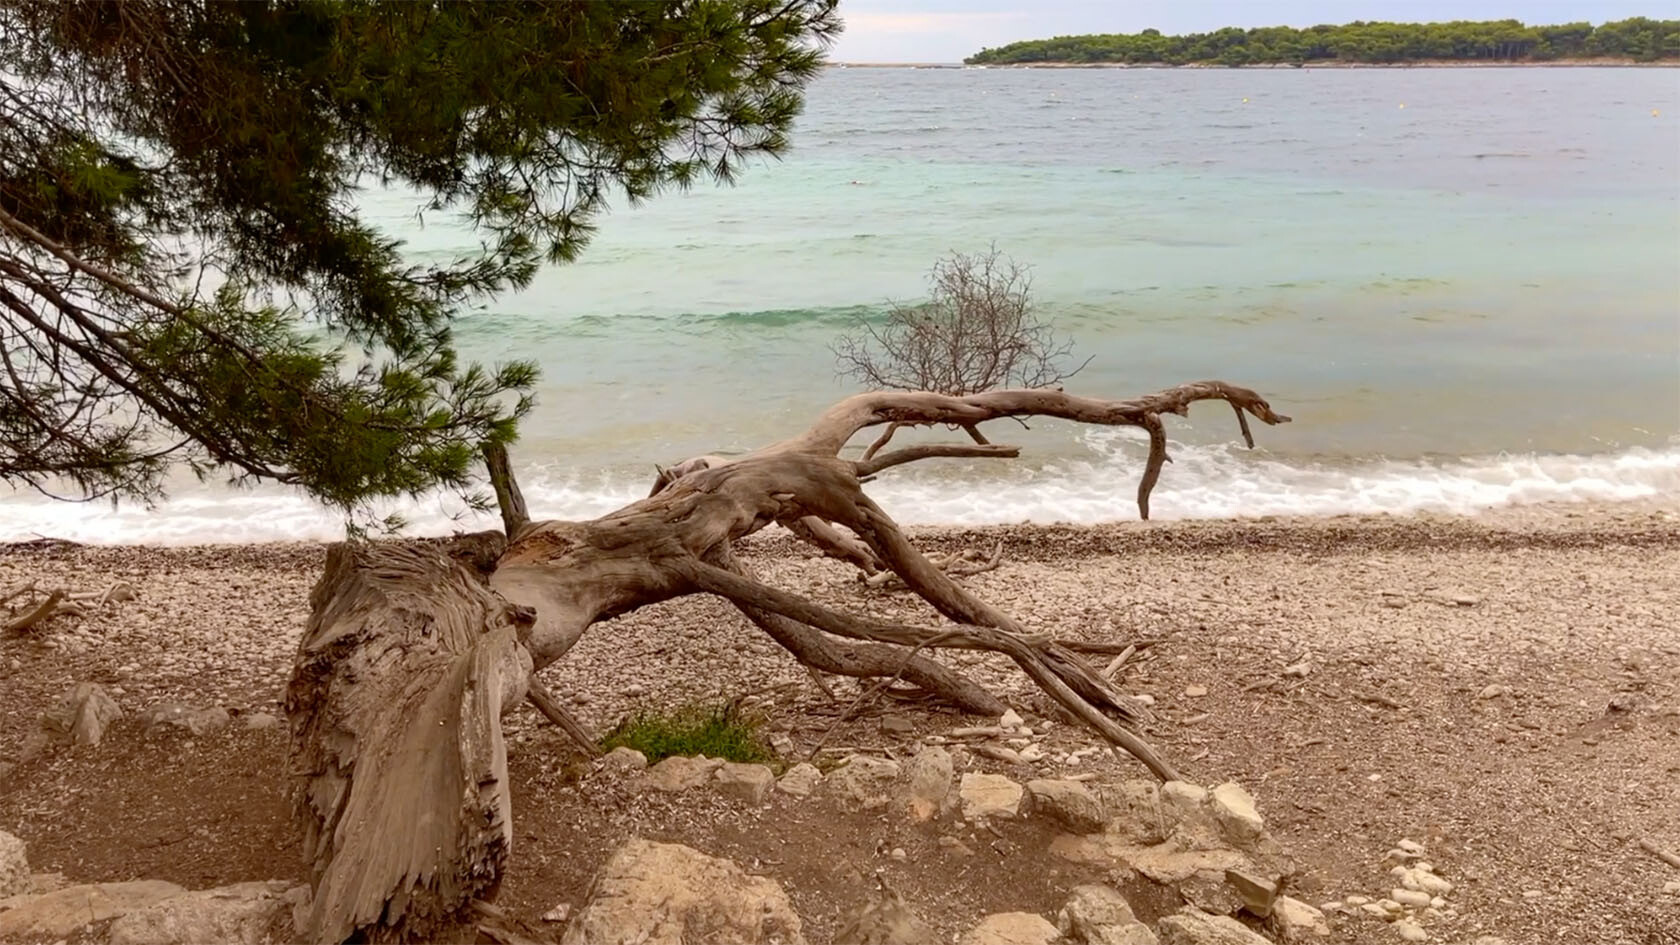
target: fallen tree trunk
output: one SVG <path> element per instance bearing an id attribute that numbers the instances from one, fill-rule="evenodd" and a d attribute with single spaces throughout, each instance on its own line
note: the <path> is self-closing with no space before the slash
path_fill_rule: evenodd
<path id="1" fill-rule="evenodd" d="M 498 717 L 525 696 L 529 674 L 561 658 L 592 624 L 670 598 L 704 592 L 725 598 L 805 665 L 825 672 L 910 682 L 951 705 L 985 716 L 1003 713 L 1001 700 L 931 655 L 945 648 L 981 649 L 1007 655 L 1057 704 L 1112 744 L 1127 750 L 1162 780 L 1178 779 L 1178 771 L 1127 727 L 1148 713 L 1049 633 L 1028 633 L 1015 619 L 966 590 L 920 552 L 861 486 L 883 470 L 936 457 L 1018 456 L 1016 447 L 989 444 L 977 427 L 986 420 L 1040 416 L 1146 429 L 1152 447 L 1137 497 L 1142 516 L 1166 455 L 1161 413 L 1184 413 L 1195 400 L 1224 400 L 1235 409 L 1251 446 L 1245 411 L 1267 423 L 1287 422 L 1253 391 L 1210 380 L 1123 402 L 1081 398 L 1053 390 L 999 391 L 960 397 L 926 393 L 866 393 L 837 403 L 801 435 L 740 457 L 700 457 L 660 472 L 650 496 L 597 520 L 524 522 L 521 508 L 504 508 L 512 540 L 472 535 L 458 542 L 336 547 L 312 599 L 312 614 L 287 695 L 296 768 L 307 781 L 299 804 L 316 883 L 310 939 L 426 937 L 463 917 L 471 901 L 493 897 L 510 842 L 505 751 Z M 845 613 L 764 584 L 750 575 L 732 552 L 734 541 L 779 522 L 835 557 L 893 575 L 952 624 L 924 628 Z M 885 424 L 889 427 L 944 425 L 965 430 L 973 443 L 909 447 L 882 454 L 883 435 L 860 461 L 841 458 L 849 440 L 862 429 Z M 490 459 L 500 495 L 519 495 L 504 457 Z M 585 735 L 539 693 L 538 703 L 577 740 Z"/>

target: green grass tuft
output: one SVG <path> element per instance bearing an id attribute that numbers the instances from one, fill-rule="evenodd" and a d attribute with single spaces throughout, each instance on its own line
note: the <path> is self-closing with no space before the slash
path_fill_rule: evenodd
<path id="1" fill-rule="evenodd" d="M 704 755 L 708 757 L 746 763 L 772 763 L 778 760 L 776 754 L 761 741 L 757 735 L 758 721 L 744 717 L 733 704 L 720 707 L 687 707 L 667 713 L 639 713 L 621 722 L 602 738 L 600 744 L 604 752 L 623 745 L 642 752 L 651 765 L 667 757 Z"/>

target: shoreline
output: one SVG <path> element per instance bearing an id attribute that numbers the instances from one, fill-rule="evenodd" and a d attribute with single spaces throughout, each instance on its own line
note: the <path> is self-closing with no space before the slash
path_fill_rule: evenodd
<path id="1" fill-rule="evenodd" d="M 1457 544 L 1505 546 L 1521 545 L 1526 536 L 1543 545 L 1551 537 L 1595 533 L 1647 536 L 1631 543 L 1673 542 L 1680 547 L 1680 496 L 1608 501 L 1596 500 L 1494 506 L 1467 513 L 1432 511 L 1250 516 L 1090 523 L 930 524 L 901 526 L 911 538 L 931 546 L 971 542 L 1004 543 L 1012 551 L 1059 546 L 1062 554 L 1100 555 L 1151 547 L 1202 548 L 1212 550 L 1223 543 L 1255 550 L 1271 546 L 1296 550 L 1317 540 L 1330 547 L 1352 543 L 1368 548 L 1373 541 L 1401 549 L 1450 540 Z M 0 542 L 0 563 L 8 558 L 63 554 L 104 556 L 136 551 L 159 556 L 208 557 L 249 561 L 275 556 L 312 558 L 338 539 L 183 543 L 94 543 L 44 536 L 32 539 Z M 782 557 L 801 557 L 810 549 L 782 529 L 765 529 L 740 541 L 754 553 Z M 397 541 L 447 537 L 447 533 L 417 533 L 396 536 Z"/>
<path id="2" fill-rule="evenodd" d="M 1317 61 L 1301 63 L 1258 63 L 1230 65 L 1213 62 L 1173 64 L 1168 63 L 1080 62 L 1057 61 L 985 64 L 896 62 L 888 63 L 833 62 L 824 64 L 826 68 L 849 69 L 1083 69 L 1357 69 L 1459 68 L 1480 69 L 1510 68 L 1680 68 L 1680 60 L 1664 60 L 1645 62 L 1629 59 L 1588 59 L 1584 60 L 1485 61 L 1463 60 L 1424 60 L 1388 63 L 1372 62 Z"/>

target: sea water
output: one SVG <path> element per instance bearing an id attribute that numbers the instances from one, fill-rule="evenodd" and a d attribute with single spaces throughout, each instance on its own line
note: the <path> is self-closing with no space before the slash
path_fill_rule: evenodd
<path id="1" fill-rule="evenodd" d="M 1294 423 L 1255 429 L 1257 449 L 1244 449 L 1228 407 L 1205 403 L 1167 422 L 1173 457 L 1151 501 L 1154 518 L 1475 509 L 1539 501 L 1632 499 L 1680 494 L 1680 72 L 1670 69 L 1029 70 L 832 68 L 813 83 L 786 160 L 749 164 L 737 186 L 663 195 L 637 208 L 616 205 L 577 264 L 546 269 L 528 289 L 459 315 L 457 337 L 465 356 L 486 361 L 532 358 L 542 366 L 539 401 L 512 453 L 534 514 L 557 518 L 595 516 L 646 494 L 655 463 L 752 448 L 799 431 L 824 406 L 858 388 L 837 374 L 831 344 L 843 332 L 925 292 L 925 271 L 942 255 L 996 247 L 1032 269 L 1034 300 L 1090 364 L 1067 384 L 1076 393 L 1124 398 L 1190 379 L 1219 378 L 1257 389 Z M 998 422 L 992 437 L 1024 447 L 1020 460 L 937 460 L 889 472 L 868 489 L 905 523 L 1104 522 L 1137 518 L 1134 496 L 1146 444 L 1135 430 Z M 25 493 L 0 496 L 0 541 L 42 535 L 88 541 L 206 542 L 335 537 L 343 521 L 292 490 L 179 483 L 161 506 L 53 503 Z M 362 211 L 419 261 L 452 259 L 478 242 L 455 221 L 418 213 L 414 194 L 374 190 L 361 194 Z M 443 496 L 398 504 L 420 531 L 491 526 Z"/>

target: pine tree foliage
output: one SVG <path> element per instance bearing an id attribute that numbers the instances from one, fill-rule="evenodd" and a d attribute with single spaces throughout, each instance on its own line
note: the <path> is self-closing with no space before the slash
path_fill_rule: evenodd
<path id="1" fill-rule="evenodd" d="M 486 368 L 457 358 L 450 320 L 466 307 L 529 284 L 541 264 L 574 260 L 609 202 L 634 203 L 667 189 L 732 179 L 745 160 L 783 152 L 806 85 L 839 25 L 834 0 L 681 0 L 677 2 L 213 2 L 209 0 L 0 0 L 0 480 L 67 497 L 158 498 L 171 468 L 290 483 L 341 509 L 440 487 L 469 490 L 481 446 L 511 441 L 530 406 L 537 366 L 519 360 Z M 480 236 L 478 251 L 443 263 L 409 260 L 400 242 L 362 218 L 356 196 L 369 187 L 407 188 L 421 217 L 464 219 Z"/>

